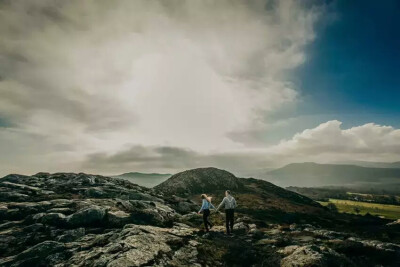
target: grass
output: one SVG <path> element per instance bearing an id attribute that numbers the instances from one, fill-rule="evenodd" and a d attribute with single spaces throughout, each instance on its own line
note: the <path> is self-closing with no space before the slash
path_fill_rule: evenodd
<path id="1" fill-rule="evenodd" d="M 400 206 L 395 205 L 381 204 L 365 202 L 347 200 L 333 199 L 329 199 L 329 201 L 323 202 L 319 202 L 320 204 L 325 206 L 329 203 L 335 204 L 339 212 L 357 214 L 356 210 L 358 209 L 360 215 L 364 215 L 368 213 L 372 215 L 383 217 L 389 219 L 400 219 Z"/>

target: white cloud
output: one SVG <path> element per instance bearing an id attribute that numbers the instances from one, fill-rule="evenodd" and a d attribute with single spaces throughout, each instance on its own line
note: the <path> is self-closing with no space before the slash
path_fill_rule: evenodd
<path id="1" fill-rule="evenodd" d="M 300 1 L 252 1 L 53 1 L 14 1 L 0 4 L 0 158 L 0 175 L 12 172 L 31 173 L 39 171 L 84 171 L 114 173 L 125 171 L 169 171 L 211 165 L 233 170 L 258 169 L 294 161 L 369 160 L 390 161 L 400 159 L 400 130 L 371 123 L 343 130 L 339 121 L 328 121 L 315 128 L 306 130 L 272 147 L 263 136 L 276 121 L 265 123 L 264 118 L 276 111 L 296 103 L 298 93 L 288 78 L 289 72 L 305 61 L 304 46 L 314 39 L 313 27 L 321 12 L 318 8 L 301 6 Z"/>
<path id="2" fill-rule="evenodd" d="M 239 175 L 255 174 L 263 176 L 267 167 L 277 167 L 292 162 L 299 162 L 312 161 L 322 163 L 328 163 L 334 161 L 354 161 L 358 160 L 375 161 L 395 161 L 400 159 L 400 130 L 389 126 L 382 126 L 371 123 L 347 129 L 341 129 L 341 121 L 333 120 L 321 124 L 317 127 L 295 134 L 290 140 L 282 140 L 279 144 L 265 148 L 240 150 L 227 152 L 201 153 L 188 149 L 178 147 L 158 146 L 132 146 L 114 153 L 95 153 L 91 155 L 84 162 L 84 168 L 90 170 L 100 170 L 107 173 L 118 173 L 121 169 L 128 170 L 151 171 L 155 169 L 164 172 L 173 172 L 198 167 L 213 166 L 230 170 Z"/>
<path id="3" fill-rule="evenodd" d="M 306 130 L 293 136 L 290 140 L 283 140 L 279 144 L 268 149 L 270 154 L 271 153 L 280 159 L 285 159 L 285 161 L 308 161 L 327 162 L 336 160 L 359 160 L 382 161 L 394 161 L 400 159 L 400 129 L 395 129 L 390 126 L 383 126 L 372 123 L 365 124 L 361 126 L 354 127 L 347 129 L 341 129 L 342 122 L 336 120 L 332 120 L 321 124 L 315 128 Z"/>
<path id="4" fill-rule="evenodd" d="M 248 127 L 258 121 L 259 117 L 296 101 L 297 92 L 287 78 L 287 73 L 305 60 L 304 46 L 314 39 L 313 26 L 321 11 L 316 8 L 305 8 L 297 1 L 125 1 L 16 1 L 2 2 L 0 9 L 0 118 L 12 125 L 10 129 L 0 128 L 1 153 L 15 155 L 14 148 L 6 143 L 25 144 L 24 153 L 16 155 L 21 172 L 47 169 L 50 157 L 54 169 L 72 167 L 71 171 L 79 169 L 75 163 L 94 153 L 116 153 L 125 149 L 129 143 L 146 146 L 167 146 L 184 147 L 204 154 L 246 148 L 227 137 L 229 132 Z M 1 173 L 7 174 L 11 169 L 3 161 Z M 41 163 L 39 158 L 33 162 L 32 157 L 44 158 Z M 36 143 L 29 143 L 33 135 Z M 10 131 L 19 133 L 10 137 Z M 39 147 L 45 147 L 41 153 Z"/>
<path id="5" fill-rule="evenodd" d="M 213 166 L 229 170 L 239 175 L 246 173 L 252 170 L 256 170 L 263 169 L 270 164 L 265 158 L 265 154 L 254 151 L 242 151 L 219 153 L 200 153 L 192 150 L 177 147 L 159 146 L 144 146 L 136 145 L 115 153 L 95 153 L 89 156 L 83 164 L 83 168 L 90 171 L 100 171 L 103 173 L 109 173 L 114 174 L 119 173 L 123 170 L 133 170 L 145 172 L 151 172 L 155 170 L 162 172 L 172 173 L 188 169 Z"/>

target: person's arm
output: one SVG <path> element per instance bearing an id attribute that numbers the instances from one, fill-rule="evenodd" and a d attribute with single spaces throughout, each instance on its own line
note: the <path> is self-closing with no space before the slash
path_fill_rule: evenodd
<path id="1" fill-rule="evenodd" d="M 198 212 L 199 213 L 205 208 L 205 204 L 206 204 L 204 199 L 203 199 L 201 208 L 200 209 Z"/>
<path id="2" fill-rule="evenodd" d="M 218 211 L 224 203 L 226 198 L 224 196 L 224 198 L 220 204 L 219 205 L 217 209 L 215 210 Z"/>
<path id="3" fill-rule="evenodd" d="M 235 199 L 236 198 L 233 199 L 234 203 L 234 208 L 238 207 L 237 206 L 237 203 Z"/>
<path id="4" fill-rule="evenodd" d="M 216 210 L 215 206 L 210 202 L 210 208 L 214 208 L 212 209 Z"/>

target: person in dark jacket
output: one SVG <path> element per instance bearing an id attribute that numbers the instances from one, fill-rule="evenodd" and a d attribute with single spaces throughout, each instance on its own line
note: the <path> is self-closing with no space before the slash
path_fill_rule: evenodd
<path id="1" fill-rule="evenodd" d="M 224 198 L 216 210 L 217 211 L 223 206 L 224 206 L 226 217 L 226 232 L 229 236 L 232 233 L 234 221 L 234 211 L 237 206 L 237 204 L 235 198 L 232 196 L 230 191 L 228 189 L 225 193 L 225 197 Z"/>
<path id="2" fill-rule="evenodd" d="M 209 197 L 205 194 L 203 194 L 201 195 L 202 201 L 202 205 L 198 213 L 198 214 L 203 213 L 203 221 L 205 226 L 206 232 L 209 232 L 209 228 L 210 229 L 214 226 L 209 222 L 208 218 L 210 214 L 210 208 L 216 209 L 215 208 L 211 203 L 211 197 Z"/>

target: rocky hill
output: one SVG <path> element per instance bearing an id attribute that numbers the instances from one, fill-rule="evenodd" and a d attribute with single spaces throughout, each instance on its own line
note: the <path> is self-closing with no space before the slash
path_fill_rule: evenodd
<path id="1" fill-rule="evenodd" d="M 209 192 L 213 192 L 217 190 L 236 190 L 242 185 L 239 181 L 234 175 L 229 172 L 215 168 L 209 167 L 211 168 L 201 168 L 184 171 L 174 175 L 164 182 L 160 184 L 155 187 L 156 190 L 161 191 L 166 194 L 174 194 L 182 196 L 186 196 L 195 194 L 199 194 Z"/>
<path id="2" fill-rule="evenodd" d="M 164 195 L 176 195 L 182 197 L 187 197 L 200 204 L 200 194 L 205 193 L 212 196 L 215 204 L 222 200 L 225 190 L 229 189 L 233 193 L 239 204 L 238 210 L 243 213 L 248 215 L 252 215 L 262 221 L 270 219 L 279 218 L 280 221 L 283 218 L 290 218 L 292 222 L 296 217 L 301 218 L 297 213 L 304 214 L 317 214 L 327 211 L 316 202 L 308 198 L 293 192 L 284 189 L 263 180 L 238 178 L 226 171 L 214 168 L 200 168 L 182 172 L 174 175 L 166 181 L 155 187 L 154 189 Z"/>
<path id="3" fill-rule="evenodd" d="M 208 235 L 200 229 L 201 217 L 190 211 L 199 207 L 190 199 L 174 196 L 133 184 L 125 180 L 95 175 L 67 173 L 39 173 L 33 176 L 9 175 L 0 179 L 0 266 L 181 266 L 360 266 L 398 266 L 400 251 L 400 245 L 388 241 L 396 242 L 397 222 L 390 225 L 376 223 L 376 219 L 370 219 L 374 226 L 373 230 L 384 234 L 376 240 L 367 239 L 364 235 L 351 231 L 328 230 L 305 216 L 303 222 L 288 224 L 283 222 L 267 224 L 256 218 L 258 214 L 239 212 L 236 217 L 235 234 L 232 238 L 223 235 L 222 218 L 219 214 L 213 214 L 212 219 L 216 225 Z M 265 204 L 271 208 L 287 198 L 285 206 L 294 203 L 299 207 L 321 209 L 308 199 L 265 182 L 253 179 L 247 180 L 235 178 L 239 189 L 244 190 L 242 194 L 260 194 L 260 197 L 277 197 L 276 201 Z M 263 204 L 257 200 L 254 205 L 260 208 Z"/>

